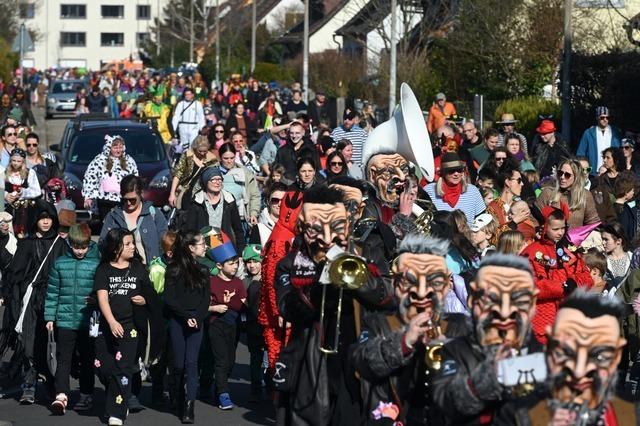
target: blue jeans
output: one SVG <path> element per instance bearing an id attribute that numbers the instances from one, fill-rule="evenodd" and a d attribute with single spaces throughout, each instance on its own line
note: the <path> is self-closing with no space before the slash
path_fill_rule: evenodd
<path id="1" fill-rule="evenodd" d="M 186 372 L 186 400 L 196 400 L 198 381 L 198 357 L 202 340 L 202 326 L 196 329 L 188 327 L 184 320 L 172 317 L 169 322 L 169 330 L 174 356 L 174 372 L 176 385 L 181 386 L 184 372 Z"/>

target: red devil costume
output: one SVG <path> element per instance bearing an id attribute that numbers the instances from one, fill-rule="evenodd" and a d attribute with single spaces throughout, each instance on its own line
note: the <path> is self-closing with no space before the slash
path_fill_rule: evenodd
<path id="1" fill-rule="evenodd" d="M 299 214 L 302 207 L 302 191 L 287 192 L 283 200 L 279 218 L 263 250 L 262 271 L 262 286 L 259 310 L 258 321 L 263 327 L 263 333 L 268 354 L 269 368 L 273 369 L 281 348 L 285 343 L 289 335 L 289 330 L 279 323 L 280 314 L 277 305 L 274 285 L 277 263 L 282 260 L 291 249 L 293 244 L 293 240 L 296 234 L 295 229 Z"/>

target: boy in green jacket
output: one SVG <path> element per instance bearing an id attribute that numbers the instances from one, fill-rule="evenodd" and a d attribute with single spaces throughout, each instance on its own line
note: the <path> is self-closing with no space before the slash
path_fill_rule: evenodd
<path id="1" fill-rule="evenodd" d="M 57 367 L 55 377 L 56 398 L 50 406 L 54 414 L 63 415 L 67 407 L 70 384 L 69 379 L 73 354 L 76 349 L 80 356 L 80 399 L 74 408 L 77 412 L 91 409 L 93 402 L 92 396 L 94 388 L 94 371 L 93 366 L 95 357 L 94 340 L 89 335 L 90 316 L 96 306 L 95 301 L 90 295 L 93 289 L 95 272 L 99 264 L 100 259 L 97 245 L 91 241 L 91 232 L 89 226 L 83 223 L 70 226 L 67 242 L 69 247 L 65 255 L 58 258 L 50 271 L 45 306 L 45 314 L 46 328 L 52 332 L 55 324 L 57 331 Z"/>

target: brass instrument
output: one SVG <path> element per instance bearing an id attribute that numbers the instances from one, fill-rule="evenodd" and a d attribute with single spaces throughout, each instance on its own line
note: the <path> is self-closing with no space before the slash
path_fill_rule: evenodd
<path id="1" fill-rule="evenodd" d="M 434 342 L 433 344 L 429 344 L 426 349 L 425 356 L 425 363 L 430 370 L 437 371 L 441 368 L 442 364 L 442 354 L 443 342 Z M 430 340 L 438 339 L 441 333 L 441 329 L 438 324 L 436 326 L 430 318 L 427 324 L 429 327 L 426 333 Z"/>
<path id="2" fill-rule="evenodd" d="M 419 233 L 427 235 L 430 233 L 431 226 L 436 208 L 430 200 L 415 200 L 412 208 L 412 212 L 416 217 L 414 223 L 416 226 L 418 234 Z"/>
<path id="3" fill-rule="evenodd" d="M 340 332 L 340 324 L 343 295 L 344 290 L 356 290 L 362 287 L 369 278 L 369 272 L 364 258 L 350 252 L 345 252 L 334 259 L 329 266 L 329 275 L 331 283 L 339 289 L 339 293 L 337 313 L 334 342 L 333 348 L 323 347 L 325 306 L 326 296 L 326 285 L 323 285 L 320 318 L 320 330 L 319 349 L 322 353 L 329 354 L 334 354 L 338 353 L 338 348 Z"/>

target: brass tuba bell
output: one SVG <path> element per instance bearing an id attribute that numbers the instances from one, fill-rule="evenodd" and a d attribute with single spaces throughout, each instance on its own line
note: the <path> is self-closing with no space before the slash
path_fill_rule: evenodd
<path id="1" fill-rule="evenodd" d="M 437 371 L 442 367 L 442 353 L 443 343 L 439 343 L 427 347 L 425 355 L 425 363 L 430 370 Z"/>
<path id="2" fill-rule="evenodd" d="M 369 272 L 365 260 L 360 256 L 347 252 L 345 252 L 334 259 L 329 266 L 329 277 L 332 285 L 339 289 L 339 294 L 334 342 L 333 348 L 323 347 L 324 324 L 326 293 L 326 285 L 323 286 L 320 316 L 321 337 L 319 340 L 319 349 L 322 353 L 329 354 L 334 354 L 338 353 L 338 348 L 340 332 L 340 324 L 343 295 L 344 290 L 356 290 L 362 287 L 366 283 L 369 278 Z"/>

